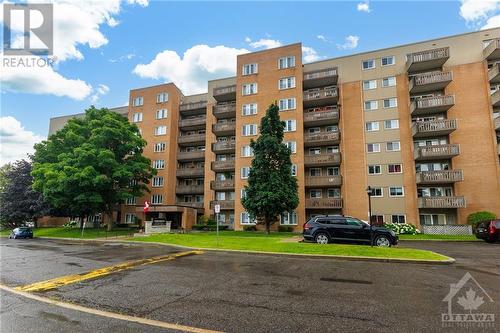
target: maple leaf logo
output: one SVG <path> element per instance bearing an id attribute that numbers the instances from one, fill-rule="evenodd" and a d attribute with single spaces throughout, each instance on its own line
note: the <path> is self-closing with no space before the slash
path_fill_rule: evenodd
<path id="1" fill-rule="evenodd" d="M 466 291 L 465 296 L 460 296 L 457 301 L 458 304 L 462 306 L 464 310 L 468 310 L 472 313 L 472 310 L 477 310 L 484 302 L 483 297 L 479 296 L 476 296 L 476 292 L 470 288 Z"/>

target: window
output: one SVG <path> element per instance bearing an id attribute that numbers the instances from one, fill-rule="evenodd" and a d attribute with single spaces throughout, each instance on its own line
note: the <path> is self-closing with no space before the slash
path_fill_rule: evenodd
<path id="1" fill-rule="evenodd" d="M 295 88 L 295 77 L 287 77 L 279 79 L 279 84 L 278 86 L 280 90 L 286 89 Z"/>
<path id="2" fill-rule="evenodd" d="M 289 56 L 285 57 L 279 58 L 278 63 L 278 67 L 279 69 L 283 69 L 288 68 L 295 67 L 295 56 Z"/>
<path id="3" fill-rule="evenodd" d="M 311 134 L 318 133 L 322 132 L 321 131 L 321 128 L 319 127 L 315 127 L 313 128 L 309 128 L 308 132 Z"/>
<path id="4" fill-rule="evenodd" d="M 241 179 L 247 179 L 249 175 L 250 169 L 249 167 L 242 167 L 241 170 Z"/>
<path id="5" fill-rule="evenodd" d="M 144 105 L 143 104 L 143 97 L 137 97 L 133 99 L 132 104 L 135 107 Z"/>
<path id="6" fill-rule="evenodd" d="M 369 165 L 368 168 L 368 174 L 371 175 L 376 175 L 381 174 L 381 165 Z"/>
<path id="7" fill-rule="evenodd" d="M 128 205 L 136 205 L 137 201 L 137 197 L 129 197 L 131 198 L 127 198 L 125 201 L 125 204 Z"/>
<path id="8" fill-rule="evenodd" d="M 336 176 L 340 175 L 340 168 L 338 167 L 331 167 L 327 168 L 327 175 L 330 176 Z"/>
<path id="9" fill-rule="evenodd" d="M 380 144 L 378 143 L 369 143 L 371 144 L 367 144 L 367 152 L 372 153 L 380 152 Z"/>
<path id="10" fill-rule="evenodd" d="M 164 181 L 163 177 L 159 176 L 154 176 L 156 177 L 153 177 L 152 183 L 152 187 L 162 187 L 164 185 Z"/>
<path id="11" fill-rule="evenodd" d="M 373 101 L 373 100 L 371 101 L 365 101 L 364 103 L 364 107 L 366 111 L 368 111 L 378 109 L 378 101 Z"/>
<path id="12" fill-rule="evenodd" d="M 136 215 L 131 213 L 127 213 L 125 216 L 125 223 L 135 223 L 137 220 Z"/>
<path id="13" fill-rule="evenodd" d="M 243 104 L 242 109 L 242 115 L 245 116 L 253 115 L 257 114 L 257 104 L 255 103 L 251 103 L 249 104 Z"/>
<path id="14" fill-rule="evenodd" d="M 156 119 L 162 119 L 167 118 L 167 113 L 168 113 L 167 109 L 161 109 L 156 111 Z"/>
<path id="15" fill-rule="evenodd" d="M 382 215 L 373 215 L 372 214 L 370 223 L 373 225 L 380 226 L 384 224 L 384 216 Z"/>
<path id="16" fill-rule="evenodd" d="M 249 215 L 248 212 L 243 212 L 241 213 L 240 222 L 242 224 L 255 224 L 255 220 L 251 220 Z"/>
<path id="17" fill-rule="evenodd" d="M 291 169 L 291 175 L 293 176 L 297 176 L 297 166 L 296 164 L 292 164 Z"/>
<path id="18" fill-rule="evenodd" d="M 367 81 L 363 81 L 363 90 L 367 90 L 376 89 L 377 87 L 377 81 L 375 80 L 365 80 Z"/>
<path id="19" fill-rule="evenodd" d="M 388 99 L 384 99 L 383 102 L 383 106 L 384 108 L 388 108 L 397 107 L 397 99 L 395 98 L 390 98 Z"/>
<path id="20" fill-rule="evenodd" d="M 387 66 L 394 65 L 395 63 L 395 57 L 393 56 L 389 56 L 385 57 L 382 57 L 381 60 L 381 65 L 383 66 Z"/>
<path id="21" fill-rule="evenodd" d="M 402 173 L 402 165 L 400 164 L 389 164 L 388 167 L 388 172 L 389 174 L 396 173 Z"/>
<path id="22" fill-rule="evenodd" d="M 371 196 L 374 197 L 383 197 L 383 189 L 380 187 L 372 187 L 371 190 Z"/>
<path id="23" fill-rule="evenodd" d="M 244 65 L 242 71 L 242 75 L 249 75 L 258 73 L 258 64 L 256 63 L 252 63 L 254 64 L 250 64 Z"/>
<path id="24" fill-rule="evenodd" d="M 389 187 L 389 196 L 394 197 L 400 197 L 404 196 L 404 192 L 403 187 Z"/>
<path id="25" fill-rule="evenodd" d="M 159 142 L 161 143 L 156 143 L 154 146 L 154 152 L 161 152 L 165 151 L 166 147 L 166 143 L 164 142 Z"/>
<path id="26" fill-rule="evenodd" d="M 403 224 L 406 223 L 406 216 L 402 214 L 393 214 L 395 215 L 391 215 L 391 222 L 394 223 L 399 223 Z"/>
<path id="27" fill-rule="evenodd" d="M 221 201 L 225 201 L 226 199 L 226 193 L 224 192 L 216 192 L 216 200 Z"/>
<path id="28" fill-rule="evenodd" d="M 285 122 L 284 128 L 284 132 L 291 132 L 296 130 L 296 120 L 292 119 L 293 120 L 287 120 L 283 121 Z"/>
<path id="29" fill-rule="evenodd" d="M 279 102 L 279 107 L 280 111 L 282 111 L 291 110 L 296 108 L 296 99 L 294 98 L 289 98 L 285 99 L 280 99 Z"/>
<path id="30" fill-rule="evenodd" d="M 389 87 L 396 86 L 396 77 L 392 76 L 391 77 L 387 77 L 382 79 L 382 86 L 385 87 Z"/>
<path id="31" fill-rule="evenodd" d="M 164 169 L 165 167 L 165 160 L 154 160 L 153 163 L 153 168 L 156 169 Z"/>
<path id="32" fill-rule="evenodd" d="M 322 193 L 321 189 L 311 189 L 310 192 L 310 198 L 320 198 L 322 197 Z"/>
<path id="33" fill-rule="evenodd" d="M 132 122 L 134 123 L 141 122 L 143 118 L 143 114 L 142 112 L 140 113 L 133 113 L 132 118 Z"/>
<path id="34" fill-rule="evenodd" d="M 163 201 L 163 196 L 160 194 L 153 194 L 151 197 L 151 204 L 161 204 Z"/>
<path id="35" fill-rule="evenodd" d="M 379 129 L 379 122 L 366 122 L 365 127 L 367 132 L 368 131 L 378 131 Z"/>
<path id="36" fill-rule="evenodd" d="M 298 220 L 296 212 L 285 212 L 287 213 L 283 213 L 281 216 L 280 224 L 283 225 L 296 225 L 298 224 Z"/>
<path id="37" fill-rule="evenodd" d="M 255 124 L 247 124 L 242 126 L 242 136 L 247 136 L 256 135 L 257 133 L 257 125 Z"/>
<path id="38" fill-rule="evenodd" d="M 296 152 L 296 142 L 294 141 L 288 141 L 283 143 L 290 149 L 292 154 L 295 154 Z"/>
<path id="39" fill-rule="evenodd" d="M 371 69 L 375 68 L 375 60 L 371 59 L 370 60 L 366 60 L 362 61 L 362 69 L 364 70 Z"/>
<path id="40" fill-rule="evenodd" d="M 384 125 L 385 129 L 398 129 L 399 127 L 399 120 L 395 119 L 396 120 L 388 120 L 384 121 Z"/>
<path id="41" fill-rule="evenodd" d="M 163 103 L 168 101 L 168 93 L 164 92 L 157 94 L 157 103 Z"/>
<path id="42" fill-rule="evenodd" d="M 253 150 L 249 145 L 245 145 L 241 147 L 241 156 L 244 157 L 249 157 L 253 156 Z"/>
<path id="43" fill-rule="evenodd" d="M 246 191 L 243 187 L 240 191 L 240 198 L 246 198 L 247 194 L 246 195 Z"/>
<path id="44" fill-rule="evenodd" d="M 165 126 L 157 126 L 159 127 L 155 127 L 155 132 L 154 130 L 155 135 L 165 135 L 167 131 L 167 127 Z"/>
<path id="45" fill-rule="evenodd" d="M 340 188 L 329 188 L 331 189 L 327 189 L 327 197 L 330 198 L 340 198 L 341 196 L 341 192 Z"/>
<path id="46" fill-rule="evenodd" d="M 400 142 L 398 141 L 394 141 L 392 142 L 387 142 L 386 145 L 386 150 L 389 151 L 399 151 L 400 149 Z"/>
<path id="47" fill-rule="evenodd" d="M 310 168 L 309 171 L 310 176 L 314 177 L 319 176 L 321 176 L 321 168 Z"/>
<path id="48" fill-rule="evenodd" d="M 252 83 L 248 84 L 243 84 L 242 87 L 242 95 L 247 95 L 256 94 L 257 92 L 257 83 Z"/>

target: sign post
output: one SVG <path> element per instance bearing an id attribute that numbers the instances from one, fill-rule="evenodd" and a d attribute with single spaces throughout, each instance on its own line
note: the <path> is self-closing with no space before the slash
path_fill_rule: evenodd
<path id="1" fill-rule="evenodd" d="M 217 248 L 219 244 L 219 224 L 218 220 L 219 220 L 220 206 L 221 205 L 217 204 L 214 206 L 214 210 L 216 214 L 216 236 Z"/>

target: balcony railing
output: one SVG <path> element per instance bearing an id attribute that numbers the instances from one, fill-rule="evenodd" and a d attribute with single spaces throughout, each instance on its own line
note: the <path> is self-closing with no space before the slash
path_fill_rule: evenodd
<path id="1" fill-rule="evenodd" d="M 305 205 L 306 209 L 341 209 L 342 207 L 342 199 L 340 198 L 307 198 L 305 201 Z"/>
<path id="2" fill-rule="evenodd" d="M 335 175 L 337 176 L 306 176 L 305 179 L 305 185 L 308 187 L 322 187 L 327 186 L 325 187 L 334 186 L 340 186 L 342 183 L 342 179 L 340 175 Z"/>
<path id="3" fill-rule="evenodd" d="M 305 112 L 304 115 L 304 123 L 307 123 L 309 125 L 326 125 L 330 123 L 338 123 L 339 119 L 339 112 L 336 108 L 332 110 L 317 111 L 309 112 Z"/>
<path id="4" fill-rule="evenodd" d="M 234 151 L 236 146 L 236 142 L 234 141 L 225 141 L 221 142 L 217 142 L 212 144 L 212 148 L 213 152 L 227 152 Z"/>
<path id="5" fill-rule="evenodd" d="M 433 91 L 442 90 L 452 81 L 453 77 L 452 72 L 433 72 L 431 73 L 426 73 L 413 76 L 411 80 L 409 85 L 409 89 L 411 93 L 417 93 Z"/>
<path id="6" fill-rule="evenodd" d="M 205 134 L 194 134 L 192 135 L 184 135 L 179 137 L 178 140 L 178 144 L 185 144 L 198 143 L 205 142 L 205 138 L 206 138 Z"/>
<path id="7" fill-rule="evenodd" d="M 177 159 L 180 160 L 203 160 L 205 157 L 205 151 L 192 151 L 190 152 L 178 152 Z"/>
<path id="8" fill-rule="evenodd" d="M 179 126 L 180 128 L 191 127 L 201 127 L 201 128 L 205 127 L 206 122 L 206 118 L 204 117 L 199 117 L 195 118 L 181 119 L 179 122 Z"/>
<path id="9" fill-rule="evenodd" d="M 204 191 L 204 186 L 202 185 L 177 185 L 176 189 L 176 193 L 179 194 L 202 194 Z"/>
<path id="10" fill-rule="evenodd" d="M 210 184 L 210 188 L 213 190 L 219 191 L 230 190 L 234 189 L 235 185 L 235 181 L 231 179 L 229 180 L 221 180 L 211 181 Z"/>
<path id="11" fill-rule="evenodd" d="M 213 161 L 211 164 L 211 169 L 215 172 L 221 172 L 230 171 L 234 171 L 235 167 L 235 160 L 227 160 L 223 161 Z"/>
<path id="12" fill-rule="evenodd" d="M 494 119 L 494 125 L 495 131 L 500 131 L 500 114 L 498 117 Z"/>
<path id="13" fill-rule="evenodd" d="M 407 55 L 407 61 L 406 65 L 408 72 L 420 71 L 424 70 L 428 70 L 442 67 L 442 66 L 449 58 L 449 47 L 428 50 L 412 53 Z"/>
<path id="14" fill-rule="evenodd" d="M 500 57 L 500 39 L 495 39 L 490 42 L 483 50 L 483 57 L 488 60 L 499 59 Z"/>
<path id="15" fill-rule="evenodd" d="M 419 208 L 466 208 L 466 201 L 464 197 L 460 196 L 454 196 L 446 197 L 422 197 L 418 198 L 418 204 Z"/>
<path id="16" fill-rule="evenodd" d="M 236 127 L 236 123 L 234 122 L 230 122 L 226 123 L 219 123 L 213 124 L 212 129 L 213 133 L 215 133 L 217 135 L 228 135 L 235 132 Z"/>
<path id="17" fill-rule="evenodd" d="M 304 160 L 304 164 L 307 166 L 322 166 L 337 165 L 341 163 L 341 157 L 340 153 L 330 153 L 328 154 L 306 155 L 305 154 Z"/>
<path id="18" fill-rule="evenodd" d="M 433 160 L 437 159 L 450 158 L 456 156 L 460 154 L 460 148 L 458 144 L 448 144 L 444 145 L 435 145 L 419 147 L 415 148 L 414 153 L 414 158 L 417 160 L 427 160 L 425 159 Z"/>
<path id="19" fill-rule="evenodd" d="M 496 84 L 500 83 L 500 63 L 495 63 L 488 71 L 488 76 L 490 84 Z"/>
<path id="20" fill-rule="evenodd" d="M 492 95 L 491 93 L 491 98 L 492 106 L 495 107 L 500 107 L 500 89 L 497 89 Z"/>
<path id="21" fill-rule="evenodd" d="M 182 104 L 180 105 L 179 109 L 181 112 L 186 111 L 201 109 L 206 109 L 207 103 L 206 101 L 200 101 L 198 102 L 194 102 Z"/>
<path id="22" fill-rule="evenodd" d="M 458 182 L 463 180 L 463 175 L 462 170 L 442 170 L 438 171 L 424 171 L 416 173 L 416 184 L 430 184 L 447 183 L 451 183 Z"/>
<path id="23" fill-rule="evenodd" d="M 337 68 L 329 68 L 325 69 L 322 69 L 303 73 L 303 85 L 305 89 L 314 87 L 332 85 L 337 83 L 338 77 L 338 73 Z"/>
<path id="24" fill-rule="evenodd" d="M 432 136 L 438 136 L 445 135 L 449 134 L 457 129 L 457 121 L 454 119 L 445 119 L 441 120 L 429 121 L 419 122 L 415 122 L 412 126 L 412 130 L 413 136 L 417 138 L 421 137 Z"/>
<path id="25" fill-rule="evenodd" d="M 325 133 L 309 134 L 304 136 L 304 140 L 305 144 L 310 145 L 328 145 L 332 144 L 337 143 L 340 141 L 340 132 L 323 132 Z"/>
<path id="26" fill-rule="evenodd" d="M 176 176 L 180 178 L 203 177 L 204 175 L 204 168 L 178 168 L 176 171 Z"/>
<path id="27" fill-rule="evenodd" d="M 228 85 L 230 86 L 218 87 L 214 88 L 213 91 L 213 97 L 218 101 L 222 101 L 235 100 L 236 98 L 236 85 Z"/>
<path id="28" fill-rule="evenodd" d="M 234 200 L 212 200 L 214 201 L 210 201 L 210 209 L 214 209 L 215 205 L 218 204 L 220 205 L 220 209 L 223 210 L 229 210 L 234 209 Z"/>
<path id="29" fill-rule="evenodd" d="M 449 109 L 455 104 L 455 100 L 454 95 L 445 95 L 441 96 L 435 96 L 424 98 L 420 98 L 413 101 L 410 108 L 412 115 L 418 115 L 427 114 L 445 111 Z"/>
<path id="30" fill-rule="evenodd" d="M 326 87 L 328 88 L 318 89 L 313 89 L 304 91 L 303 96 L 304 101 L 308 101 L 315 100 L 324 99 L 337 98 L 338 96 L 338 91 L 337 87 Z"/>
<path id="31" fill-rule="evenodd" d="M 189 202 L 177 201 L 176 204 L 180 206 L 186 206 L 199 209 L 203 208 L 203 202 Z"/>
<path id="32" fill-rule="evenodd" d="M 228 103 L 226 104 L 219 104 L 214 106 L 213 113 L 216 118 L 219 119 L 234 118 L 236 114 L 236 103 Z"/>

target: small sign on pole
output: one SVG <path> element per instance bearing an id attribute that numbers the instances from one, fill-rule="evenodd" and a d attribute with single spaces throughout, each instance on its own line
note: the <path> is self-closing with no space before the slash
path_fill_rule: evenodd
<path id="1" fill-rule="evenodd" d="M 214 206 L 214 210 L 216 214 L 216 238 L 217 246 L 218 248 L 219 240 L 219 216 L 218 216 L 220 212 L 220 206 L 221 205 L 217 204 Z"/>
<path id="2" fill-rule="evenodd" d="M 220 204 L 216 204 L 214 207 L 214 210 L 216 214 L 219 214 L 220 212 Z"/>

